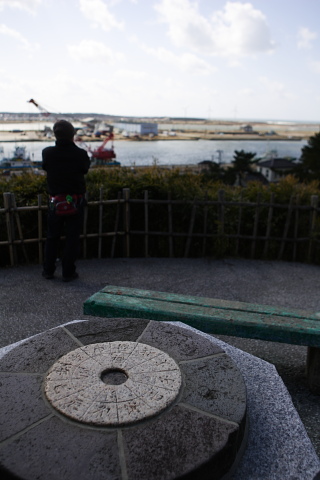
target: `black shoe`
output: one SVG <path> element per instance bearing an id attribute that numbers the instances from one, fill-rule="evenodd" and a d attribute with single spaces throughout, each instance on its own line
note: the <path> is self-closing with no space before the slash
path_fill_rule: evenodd
<path id="1" fill-rule="evenodd" d="M 62 279 L 64 282 L 69 282 L 74 280 L 78 278 L 79 276 L 77 272 L 75 272 L 70 276 L 63 276 Z"/>
<path id="2" fill-rule="evenodd" d="M 52 273 L 48 273 L 44 271 L 43 270 L 42 275 L 45 279 L 54 279 L 54 274 Z"/>

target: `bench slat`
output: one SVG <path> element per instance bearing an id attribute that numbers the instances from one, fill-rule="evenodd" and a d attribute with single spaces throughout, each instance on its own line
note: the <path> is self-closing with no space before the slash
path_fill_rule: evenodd
<path id="1" fill-rule="evenodd" d="M 164 292 L 146 290 L 124 287 L 120 287 L 108 285 L 101 290 L 101 292 L 122 296 L 120 297 L 129 297 L 145 299 L 152 299 L 167 302 L 186 304 L 191 304 L 197 306 L 209 307 L 223 309 L 259 313 L 274 315 L 284 316 L 292 318 L 305 318 L 320 321 L 320 317 L 317 316 L 308 311 L 297 309 L 290 309 L 290 311 L 277 307 L 272 306 L 225 300 L 203 297 L 181 295 Z"/>
<path id="2" fill-rule="evenodd" d="M 180 321 L 206 333 L 228 335 L 274 341 L 302 345 L 320 347 L 320 319 L 312 315 L 304 316 L 302 311 L 294 310 L 291 316 L 289 311 L 282 312 L 282 309 L 238 302 L 231 302 L 198 297 L 187 297 L 179 295 L 118 287 L 108 287 L 88 298 L 84 305 L 84 314 L 108 317 L 133 317 L 164 321 Z"/>

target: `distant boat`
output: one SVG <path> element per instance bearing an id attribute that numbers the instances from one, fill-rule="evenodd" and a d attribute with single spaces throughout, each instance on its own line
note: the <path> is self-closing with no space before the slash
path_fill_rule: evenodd
<path id="1" fill-rule="evenodd" d="M 76 140 L 80 147 L 84 147 L 91 155 L 91 167 L 115 166 L 119 166 L 122 164 L 115 160 L 116 156 L 114 149 L 113 144 L 112 144 L 111 148 L 106 148 L 105 146 L 109 141 L 115 139 L 112 130 L 106 137 L 103 141 L 101 145 L 97 148 L 93 150 L 91 147 L 81 140 L 81 137 L 78 137 Z"/>
<path id="2" fill-rule="evenodd" d="M 111 159 L 107 156 L 104 158 L 99 158 L 92 156 L 91 159 L 91 167 L 97 167 L 116 166 L 120 166 L 121 164 L 119 161 Z"/>
<path id="3" fill-rule="evenodd" d="M 91 166 L 119 166 L 121 165 L 119 161 L 115 160 L 116 156 L 116 154 L 114 151 L 113 147 L 109 148 L 105 148 L 105 145 L 106 141 L 104 141 L 102 145 L 96 149 L 94 150 L 90 150 L 91 156 Z"/>
<path id="4" fill-rule="evenodd" d="M 4 156 L 0 161 L 0 175 L 9 175 L 12 173 L 16 173 L 26 171 L 30 172 L 34 171 L 34 166 L 31 160 L 26 151 L 26 147 L 22 146 L 16 146 L 13 153 L 12 157 L 8 158 Z M 0 152 L 3 156 L 3 148 Z"/>

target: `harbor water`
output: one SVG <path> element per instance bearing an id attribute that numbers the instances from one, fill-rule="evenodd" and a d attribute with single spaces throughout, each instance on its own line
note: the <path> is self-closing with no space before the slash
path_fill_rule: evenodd
<path id="1" fill-rule="evenodd" d="M 292 157 L 299 160 L 301 153 L 301 149 L 307 144 L 307 140 L 287 140 L 276 141 L 267 139 L 258 141 L 250 140 L 183 140 L 129 141 L 121 140 L 115 142 L 114 147 L 117 157 L 122 166 L 135 166 L 166 165 L 170 166 L 193 165 L 205 160 L 211 160 L 222 163 L 229 163 L 233 161 L 235 151 L 242 150 L 256 154 L 256 158 L 260 158 L 268 153 L 272 152 L 279 157 Z M 9 157 L 13 152 L 15 146 L 24 146 L 32 161 L 41 162 L 41 153 L 44 148 L 54 144 L 54 139 L 47 142 L 42 141 L 26 142 L 6 142 L 0 143 L 0 152 L 2 146 L 4 156 Z M 95 150 L 101 143 L 99 142 L 89 142 L 88 144 Z"/>

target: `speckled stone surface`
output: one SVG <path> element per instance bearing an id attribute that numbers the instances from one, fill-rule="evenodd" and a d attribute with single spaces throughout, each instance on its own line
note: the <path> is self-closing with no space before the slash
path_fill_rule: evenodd
<path id="1" fill-rule="evenodd" d="M 5 394 L 0 397 L 0 464 L 9 471 L 26 480 L 91 479 L 169 480 L 182 477 L 207 479 L 212 478 L 219 479 L 230 471 L 243 453 L 246 437 L 247 404 L 245 383 L 238 369 L 221 347 L 211 338 L 201 337 L 196 330 L 188 330 L 178 325 L 131 319 L 98 319 L 69 323 L 0 350 L 0 380 L 5 386 Z M 150 396 L 144 404 L 137 404 L 132 396 L 132 378 L 139 384 L 138 399 L 142 392 Z M 116 406 L 117 414 L 111 412 L 107 417 L 101 414 L 107 404 Z M 116 405 L 122 401 L 124 405 L 122 418 Z M 79 392 L 81 400 L 90 398 L 86 405 L 79 401 Z M 125 374 L 123 379 L 116 378 L 119 373 Z M 198 395 L 193 394 L 193 389 L 199 389 Z M 100 396 L 110 392 L 110 398 Z M 130 388 L 120 394 L 127 384 Z M 225 372 L 226 386 L 222 381 Z"/>
<path id="2" fill-rule="evenodd" d="M 226 355 L 219 357 L 215 357 L 199 360 L 198 362 L 182 364 L 181 367 L 185 375 L 186 384 L 181 401 L 201 409 L 215 412 L 215 414 L 236 423 L 241 424 L 243 418 L 243 414 L 245 394 L 245 388 L 242 375 L 233 361 Z"/>
<path id="3" fill-rule="evenodd" d="M 87 424 L 112 426 L 129 425 L 158 414 L 172 403 L 176 398 L 180 391 L 182 380 L 180 369 L 174 360 L 167 354 L 158 349 L 136 342 L 120 342 L 116 341 L 91 344 L 77 349 L 65 355 L 54 363 L 45 379 L 45 393 L 52 406 L 70 418 Z M 117 376 L 121 379 L 119 384 L 113 384 Z"/>
<path id="4" fill-rule="evenodd" d="M 241 460 L 232 476 L 232 480 L 313 480 L 320 469 L 320 463 L 287 391 L 274 366 L 210 336 L 182 324 L 150 323 L 145 319 L 127 323 L 127 319 L 113 319 L 111 323 L 103 319 L 71 323 L 27 340 L 20 344 L 14 344 L 0 350 L 1 405 L 0 410 L 0 463 L 15 471 L 20 478 L 53 480 L 60 479 L 76 480 L 83 478 L 84 469 L 88 480 L 121 480 L 125 478 L 147 480 L 163 480 L 162 470 L 165 460 L 171 479 L 182 468 L 190 468 L 190 463 L 213 454 L 223 441 L 230 446 L 240 429 L 232 422 L 208 415 L 198 408 L 185 404 L 186 398 L 179 398 L 179 402 L 162 416 L 145 423 L 141 422 L 134 428 L 108 429 L 80 427 L 77 422 L 68 421 L 63 415 L 55 414 L 43 399 L 42 386 L 44 378 L 52 364 L 71 350 L 93 343 L 119 340 L 128 341 L 138 341 L 161 349 L 161 327 L 167 339 L 167 353 L 179 363 L 182 373 L 189 364 L 191 374 L 196 377 L 196 366 L 205 360 L 211 362 L 215 355 L 222 357 L 224 350 L 237 366 L 244 379 L 247 392 L 247 408 L 249 420 L 249 432 L 247 445 Z M 192 395 L 186 381 L 183 392 L 192 402 Z M 204 394 L 209 403 L 215 401 L 209 388 Z M 200 375 L 195 380 L 201 388 L 205 377 Z M 204 463 L 204 469 L 196 479 L 205 477 L 207 471 Z M 181 339 L 176 346 L 173 341 L 176 334 Z M 15 348 L 20 345 L 22 356 Z M 16 392 L 12 401 L 12 390 Z M 163 440 L 159 440 L 159 435 L 163 435 Z"/>
<path id="5" fill-rule="evenodd" d="M 127 468 L 130 473 L 129 478 L 144 480 L 162 480 L 166 478 L 180 478 L 181 471 L 191 471 L 197 466 L 198 470 L 191 479 L 195 480 L 207 478 L 219 478 L 229 470 L 225 467 L 230 463 L 230 457 L 235 454 L 234 448 L 238 431 L 234 424 L 227 423 L 218 418 L 207 416 L 201 411 L 184 408 L 176 405 L 166 416 L 161 416 L 155 424 L 138 425 L 136 429 L 128 429 L 123 432 Z M 203 459 L 217 454 L 220 455 L 220 462 L 201 464 Z M 225 449 L 221 449 L 222 444 L 226 445 Z"/>
<path id="6" fill-rule="evenodd" d="M 93 480 L 121 480 L 121 470 L 118 451 L 116 431 L 104 432 L 80 428 L 76 425 L 64 423 L 61 419 L 52 415 L 42 421 L 36 423 L 27 431 L 1 445 L 0 452 L 0 462 L 21 479 L 72 480 L 86 479 Z M 6 474 L 2 474 L 1 479 L 5 478 Z"/>
<path id="7" fill-rule="evenodd" d="M 48 410 L 43 402 L 42 393 L 42 385 L 43 381 L 40 375 L 30 376 L 32 375 L 13 375 L 9 373 L 0 375 L 1 409 L 1 414 L 0 442 L 5 440 L 11 436 L 16 434 L 33 424 L 48 416 Z M 15 392 L 15 397 L 12 399 L 12 392 Z"/>
<path id="8" fill-rule="evenodd" d="M 313 480 L 320 469 L 320 461 L 308 436 L 286 388 L 273 365 L 231 346 L 226 343 L 214 338 L 214 342 L 225 350 L 238 367 L 244 378 L 247 390 L 247 403 L 250 428 L 246 450 L 231 480 Z M 202 332 L 197 331 L 198 336 L 209 341 L 212 337 Z M 177 322 L 176 324 L 189 331 L 194 331 L 194 329 Z"/>
<path id="9" fill-rule="evenodd" d="M 3 351 L 9 350 L 7 354 L 0 360 L 0 371 L 16 372 L 23 373 L 44 373 L 50 368 L 54 361 L 71 350 L 75 348 L 75 340 L 70 337 L 63 328 L 56 328 L 39 335 L 34 336 L 19 344 L 19 348 L 12 348 L 4 347 Z"/>

